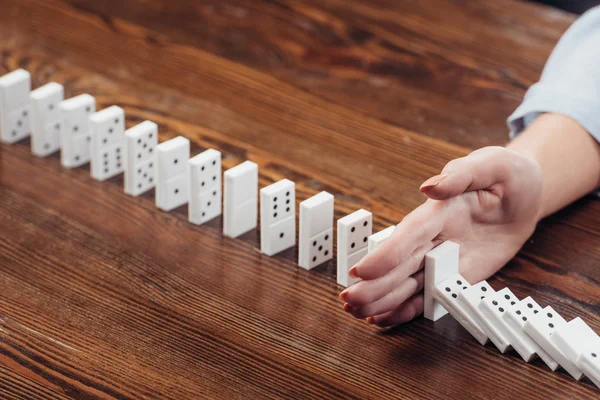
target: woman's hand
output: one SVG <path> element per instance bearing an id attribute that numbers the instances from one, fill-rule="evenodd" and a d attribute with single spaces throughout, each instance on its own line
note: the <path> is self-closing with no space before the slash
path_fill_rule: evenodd
<path id="1" fill-rule="evenodd" d="M 441 174 L 428 179 L 421 187 L 421 191 L 430 199 L 404 218 L 387 241 L 350 270 L 350 276 L 361 278 L 360 282 L 342 292 L 340 298 L 345 302 L 344 309 L 358 318 L 367 318 L 368 322 L 384 327 L 406 322 L 421 314 L 423 310 L 423 262 L 425 254 L 442 241 L 451 240 L 460 244 L 460 263 L 459 272 L 472 283 L 488 278 L 508 262 L 517 252 L 533 232 L 541 215 L 542 169 L 534 159 L 501 147 L 487 147 L 476 151 L 465 157 L 451 161 L 446 165 Z"/>

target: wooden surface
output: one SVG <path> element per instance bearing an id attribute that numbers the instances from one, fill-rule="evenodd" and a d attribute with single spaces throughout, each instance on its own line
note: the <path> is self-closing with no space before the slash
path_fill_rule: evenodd
<path id="1" fill-rule="evenodd" d="M 513 1 L 427 0 L 308 0 L 98 1 L 1 0 L 0 5 L 0 74 L 22 66 L 32 72 L 34 88 L 52 80 L 65 84 L 67 97 L 86 92 L 97 97 L 99 109 L 116 103 L 126 109 L 128 127 L 148 118 L 159 124 L 161 142 L 181 134 L 191 139 L 193 155 L 210 146 L 223 151 L 225 169 L 249 158 L 260 165 L 260 187 L 286 177 L 296 181 L 299 202 L 324 189 L 336 195 L 336 219 L 360 207 L 373 211 L 375 230 L 394 224 L 423 201 L 417 186 L 449 161 L 478 147 L 506 141 L 505 117 L 518 105 L 527 87 L 537 80 L 547 56 L 574 16 L 539 5 Z M 539 360 L 527 365 L 514 352 L 502 355 L 491 345 L 482 347 L 449 316 L 434 323 L 421 319 L 385 332 L 345 315 L 338 303 L 334 261 L 307 273 L 296 266 L 296 248 L 273 258 L 260 255 L 257 231 L 235 240 L 222 237 L 220 219 L 199 227 L 188 224 L 186 206 L 166 214 L 155 209 L 152 192 L 135 199 L 124 195 L 122 176 L 101 183 L 91 180 L 88 168 L 62 169 L 57 155 L 41 160 L 30 153 L 28 141 L 0 147 L 0 398 L 170 399 L 296 398 L 597 399 L 598 391 L 587 378 L 578 384 L 563 371 L 552 373 Z M 567 318 L 580 316 L 600 332 L 600 203 L 590 196 L 544 222 L 514 261 L 489 281 L 497 289 L 508 285 L 519 298 L 531 295 L 542 305 L 550 304 Z"/>

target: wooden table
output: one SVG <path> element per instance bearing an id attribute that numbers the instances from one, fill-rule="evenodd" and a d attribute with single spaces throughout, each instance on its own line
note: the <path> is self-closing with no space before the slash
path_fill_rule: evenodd
<path id="1" fill-rule="evenodd" d="M 423 201 L 417 186 L 450 160 L 482 146 L 506 142 L 505 118 L 518 105 L 527 87 L 537 80 L 550 50 L 575 17 L 540 5 L 512 1 L 422 0 L 228 0 L 174 1 L 113 0 L 99 1 L 1 0 L 0 5 L 0 74 L 22 67 L 32 72 L 34 88 L 53 80 L 65 84 L 67 97 L 86 92 L 96 96 L 99 109 L 116 103 L 126 109 L 128 127 L 148 118 L 159 124 L 161 142 L 181 134 L 193 141 L 192 154 L 210 147 L 222 150 L 224 169 L 249 159 L 260 165 L 260 187 L 286 177 L 296 181 L 299 202 L 324 189 L 336 195 L 336 219 L 360 207 L 373 211 L 376 231 L 397 222 Z M 261 256 L 257 231 L 235 240 L 222 237 L 220 218 L 202 227 L 188 224 L 186 206 L 166 214 L 155 209 L 153 191 L 136 199 L 124 195 L 122 176 L 99 184 L 90 177 L 88 168 L 62 169 L 57 155 L 41 160 L 30 153 L 28 140 L 12 146 L 2 145 L 0 158 L 0 398 L 173 399 L 204 398 L 441 398 L 446 399 L 597 398 L 599 391 L 587 380 L 577 383 L 566 372 L 551 373 L 539 360 L 528 365 L 514 353 L 502 355 L 491 345 L 481 347 L 451 316 L 434 323 L 421 319 L 385 332 L 345 315 L 338 303 L 334 261 L 309 272 L 297 268 L 297 249 L 275 257 Z M 544 305 L 550 304 L 569 319 L 579 315 L 600 332 L 600 202 L 588 197 L 543 222 L 518 256 L 489 282 L 496 288 L 508 286 L 520 297 L 531 295 Z"/>

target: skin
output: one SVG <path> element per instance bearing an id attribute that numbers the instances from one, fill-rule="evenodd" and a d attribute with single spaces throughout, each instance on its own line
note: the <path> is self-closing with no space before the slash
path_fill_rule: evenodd
<path id="1" fill-rule="evenodd" d="M 505 147 L 487 147 L 477 150 L 465 157 L 450 161 L 441 172 L 423 183 L 420 190 L 428 199 L 400 222 L 389 239 L 350 270 L 350 275 L 362 279 L 339 295 L 345 311 L 372 324 L 387 327 L 406 322 L 423 313 L 423 262 L 425 254 L 441 242 L 451 240 L 460 244 L 460 273 L 472 284 L 488 278 L 511 260 L 534 231 L 538 221 L 599 187 L 600 183 L 600 146 L 584 128 L 571 118 L 558 114 L 542 114 L 521 135 Z"/>

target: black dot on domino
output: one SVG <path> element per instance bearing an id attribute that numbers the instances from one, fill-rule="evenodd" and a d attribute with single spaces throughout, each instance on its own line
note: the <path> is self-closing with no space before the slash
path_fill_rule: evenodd
<path id="1" fill-rule="evenodd" d="M 326 242 L 329 238 L 329 235 L 325 235 L 324 239 Z"/>
<path id="2" fill-rule="evenodd" d="M 523 321 L 527 321 L 527 317 L 523 316 L 525 317 L 522 317 Z"/>
<path id="3" fill-rule="evenodd" d="M 452 290 L 448 287 L 447 287 L 444 289 L 448 292 L 449 292 Z"/>
<path id="4" fill-rule="evenodd" d="M 175 191 L 175 194 L 178 194 L 179 193 L 179 189 L 175 189 L 174 193 Z"/>
<path id="5" fill-rule="evenodd" d="M 549 322 L 549 327 L 552 328 L 554 328 L 554 324 L 550 323 Z"/>
<path id="6" fill-rule="evenodd" d="M 517 310 L 516 313 L 517 315 L 521 315 L 521 311 L 519 310 Z"/>
<path id="7" fill-rule="evenodd" d="M 319 246 L 318 250 L 321 251 L 322 251 L 323 247 L 322 245 L 320 246 Z"/>
<path id="8" fill-rule="evenodd" d="M 501 307 L 499 307 L 499 311 L 502 312 L 504 312 L 504 309 Z"/>
<path id="9" fill-rule="evenodd" d="M 178 164 L 178 159 L 174 159 L 174 164 Z"/>
<path id="10" fill-rule="evenodd" d="M 351 243 L 351 248 L 354 248 L 355 247 L 355 243 L 353 243 L 355 242 Z"/>
<path id="11" fill-rule="evenodd" d="M 457 284 L 460 285 L 462 285 L 462 281 L 461 280 L 457 280 Z"/>
<path id="12" fill-rule="evenodd" d="M 325 256 L 327 256 L 329 252 L 327 249 L 324 253 Z"/>
<path id="13" fill-rule="evenodd" d="M 481 290 L 485 292 L 486 290 L 487 292 L 487 288 L 483 286 L 482 285 Z"/>
<path id="14" fill-rule="evenodd" d="M 364 221 L 363 226 L 367 227 L 366 226 L 368 225 L 368 221 Z"/>
<path id="15" fill-rule="evenodd" d="M 313 262 L 317 261 L 316 260 L 316 256 L 313 257 Z"/>
<path id="16" fill-rule="evenodd" d="M 317 245 L 317 242 L 315 241 L 313 241 L 313 247 Z"/>
<path id="17" fill-rule="evenodd" d="M 498 302 L 494 300 L 493 299 L 492 304 L 496 306 L 497 304 L 498 306 Z"/>
<path id="18" fill-rule="evenodd" d="M 457 298 L 457 296 L 454 292 L 452 295 L 453 298 Z"/>
<path id="19" fill-rule="evenodd" d="M 351 232 L 355 232 L 356 228 L 355 230 L 355 227 L 352 227 L 351 230 Z"/>
<path id="20" fill-rule="evenodd" d="M 282 233 L 284 232 L 280 233 L 280 238 L 283 238 L 284 237 L 284 233 Z"/>

